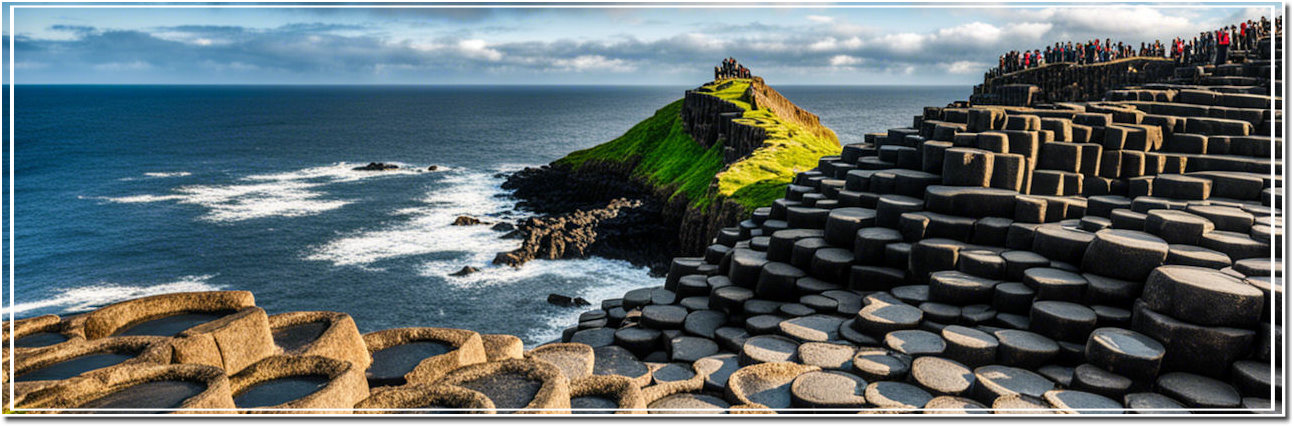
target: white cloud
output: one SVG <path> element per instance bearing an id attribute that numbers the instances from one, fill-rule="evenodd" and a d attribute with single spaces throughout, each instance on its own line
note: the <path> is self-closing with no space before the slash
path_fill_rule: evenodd
<path id="1" fill-rule="evenodd" d="M 461 40 L 457 46 L 460 53 L 464 56 L 473 59 L 482 59 L 490 61 L 498 61 L 503 58 L 503 54 L 497 50 L 490 48 L 485 40 L 475 39 Z"/>
<path id="2" fill-rule="evenodd" d="M 149 63 L 137 60 L 132 62 L 114 62 L 97 64 L 93 66 L 93 69 L 100 71 L 139 71 L 152 69 L 154 67 Z"/>
<path id="3" fill-rule="evenodd" d="M 970 74 L 979 72 L 988 68 L 988 64 L 969 61 L 956 61 L 946 66 L 947 72 L 954 74 Z"/>
<path id="4" fill-rule="evenodd" d="M 815 15 L 810 15 L 805 18 L 813 22 L 822 23 L 829 23 L 834 22 L 835 18 L 827 16 Z"/>
<path id="5" fill-rule="evenodd" d="M 829 62 L 831 66 L 836 67 L 846 67 L 856 65 L 861 63 L 864 61 L 863 59 L 847 55 L 837 55 L 830 58 Z"/>
<path id="6" fill-rule="evenodd" d="M 555 67 L 560 69 L 580 72 L 591 71 L 630 72 L 636 69 L 625 61 L 620 59 L 610 59 L 600 55 L 582 55 L 572 58 L 567 58 L 557 59 L 552 62 Z"/>

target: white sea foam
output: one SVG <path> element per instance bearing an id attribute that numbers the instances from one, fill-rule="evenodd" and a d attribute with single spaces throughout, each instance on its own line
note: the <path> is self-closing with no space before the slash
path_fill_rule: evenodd
<path id="1" fill-rule="evenodd" d="M 327 261 L 339 266 L 346 265 L 362 266 L 386 259 L 434 253 L 461 253 L 455 261 L 460 265 L 489 263 L 495 252 L 511 250 L 517 245 L 516 240 L 499 240 L 500 234 L 486 226 L 451 226 L 452 222 L 459 216 L 487 217 L 511 206 L 507 200 L 494 196 L 502 192 L 499 186 L 501 181 L 490 173 L 459 170 L 451 170 L 421 201 L 421 206 L 395 210 L 392 214 L 395 218 L 375 228 L 352 233 L 312 249 L 306 256 L 307 260 Z"/>
<path id="2" fill-rule="evenodd" d="M 181 171 L 177 172 L 148 172 L 144 173 L 145 176 L 150 177 L 157 178 L 180 177 L 190 176 L 192 174 L 190 172 Z"/>
<path id="3" fill-rule="evenodd" d="M 79 287 L 60 289 L 57 295 L 42 300 L 18 303 L 9 309 L 16 315 L 20 315 L 30 311 L 49 308 L 60 308 L 59 312 L 74 312 L 90 310 L 123 300 L 168 293 L 220 290 L 222 287 L 206 283 L 213 275 L 202 275 L 200 276 L 184 276 L 172 282 L 150 285 L 125 285 L 113 283 L 103 283 Z"/>
<path id="4" fill-rule="evenodd" d="M 369 178 L 425 173 L 419 169 L 398 163 L 389 163 L 401 165 L 399 169 L 379 172 L 352 170 L 362 164 L 341 162 L 332 165 L 308 168 L 284 173 L 253 175 L 239 179 L 238 183 L 223 185 L 190 185 L 174 188 L 173 194 L 163 195 L 148 194 L 119 197 L 103 197 L 106 201 L 120 203 L 146 203 L 167 201 L 201 206 L 209 210 L 199 219 L 211 222 L 232 222 L 273 216 L 290 217 L 312 215 L 339 208 L 351 203 L 353 200 L 328 200 L 319 187 L 327 184 L 356 181 Z"/>

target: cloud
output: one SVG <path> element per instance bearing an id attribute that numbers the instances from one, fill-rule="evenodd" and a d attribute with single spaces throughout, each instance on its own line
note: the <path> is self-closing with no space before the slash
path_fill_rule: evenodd
<path id="1" fill-rule="evenodd" d="M 1052 42 L 1109 35 L 1125 42 L 1153 41 L 1161 31 L 1190 36 L 1230 16 L 1262 12 L 1242 9 L 1221 14 L 1209 10 L 1159 9 L 1143 6 L 1107 7 L 983 9 L 940 27 L 921 29 L 864 15 L 866 26 L 845 13 L 809 15 L 802 19 L 760 19 L 738 18 L 653 25 L 652 31 L 640 31 L 644 16 L 579 9 L 508 12 L 469 9 L 390 9 L 396 11 L 418 11 L 412 16 L 386 11 L 362 11 L 363 21 L 328 22 L 332 12 L 308 13 L 306 22 L 290 22 L 274 27 L 223 25 L 155 26 L 128 30 L 80 25 L 52 25 L 41 39 L 20 32 L 14 39 L 18 64 L 40 64 L 41 73 L 26 73 L 58 82 L 98 82 L 102 79 L 135 78 L 135 83 L 163 77 L 197 79 L 204 82 L 262 78 L 285 82 L 352 81 L 421 82 L 497 80 L 506 75 L 520 81 L 577 72 L 581 82 L 593 77 L 624 78 L 625 73 L 651 69 L 646 78 L 675 82 L 702 78 L 720 57 L 735 56 L 759 75 L 778 74 L 810 76 L 820 73 L 918 75 L 968 83 L 1004 51 L 1039 48 Z M 599 19 L 625 26 L 623 32 L 608 36 L 585 36 L 567 28 L 550 29 L 546 19 L 560 15 L 566 24 L 584 19 Z M 543 22 L 522 24 L 504 17 Z M 468 22 L 458 27 L 446 22 Z"/>
<path id="2" fill-rule="evenodd" d="M 956 74 L 972 74 L 981 72 L 989 67 L 988 63 L 983 63 L 968 61 L 957 61 L 947 65 L 946 68 L 949 73 Z"/>
<path id="3" fill-rule="evenodd" d="M 829 62 L 832 67 L 846 67 L 856 65 L 862 63 L 863 59 L 847 55 L 837 55 L 830 58 Z"/>

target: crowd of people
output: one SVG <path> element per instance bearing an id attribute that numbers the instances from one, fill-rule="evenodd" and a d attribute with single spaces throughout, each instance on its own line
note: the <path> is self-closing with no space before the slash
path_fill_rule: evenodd
<path id="1" fill-rule="evenodd" d="M 723 60 L 720 66 L 716 66 L 714 70 L 716 81 L 723 79 L 734 78 L 751 78 L 750 70 L 739 63 L 736 59 L 730 57 Z"/>
<path id="2" fill-rule="evenodd" d="M 1008 52 L 1000 56 L 998 67 L 989 70 L 988 77 L 993 77 L 1025 69 L 1038 67 L 1053 63 L 1095 64 L 1131 57 L 1168 57 L 1180 63 L 1224 63 L 1231 48 L 1248 50 L 1257 47 L 1257 40 L 1268 35 L 1274 26 L 1277 31 L 1281 31 L 1281 17 L 1277 16 L 1273 22 L 1264 17 L 1257 20 L 1249 20 L 1213 31 L 1207 31 L 1190 40 L 1178 38 L 1166 45 L 1157 40 L 1152 43 L 1142 43 L 1138 46 L 1121 42 L 1114 42 L 1109 39 L 1059 43 L 1040 49 Z"/>

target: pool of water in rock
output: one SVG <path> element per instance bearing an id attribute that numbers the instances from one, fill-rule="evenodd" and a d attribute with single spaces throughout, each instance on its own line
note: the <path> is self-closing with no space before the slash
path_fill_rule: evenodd
<path id="1" fill-rule="evenodd" d="M 310 323 L 297 324 L 275 329 L 272 331 L 274 343 L 286 351 L 295 350 L 315 341 L 327 330 L 329 324 L 325 322 L 308 322 Z"/>
<path id="2" fill-rule="evenodd" d="M 61 380 L 74 377 L 85 372 L 118 364 L 134 357 L 136 354 L 104 353 L 95 353 L 81 356 L 18 375 L 14 381 Z"/>
<path id="3" fill-rule="evenodd" d="M 461 383 L 459 386 L 483 393 L 494 403 L 499 414 L 506 414 L 511 413 L 530 404 L 542 386 L 541 382 L 530 379 L 521 374 L 512 372 L 504 372 L 490 375 L 476 380 Z"/>
<path id="4" fill-rule="evenodd" d="M 17 347 L 29 348 L 36 347 L 42 347 L 64 342 L 68 340 L 67 336 L 59 333 L 49 332 L 40 332 L 24 336 L 15 340 L 13 344 Z"/>
<path id="5" fill-rule="evenodd" d="M 218 319 L 234 312 L 235 311 L 219 311 L 215 312 L 189 312 L 142 320 L 132 325 L 128 325 L 116 334 L 120 336 L 173 336 L 192 327 Z"/>
<path id="6" fill-rule="evenodd" d="M 206 388 L 203 384 L 194 382 L 174 380 L 164 380 L 144 383 L 127 388 L 83 404 L 78 408 L 89 408 L 102 409 L 88 413 L 114 412 L 121 414 L 146 414 L 167 412 L 179 407 L 187 399 L 203 392 Z M 114 411 L 109 409 L 161 409 L 158 411 Z"/>
<path id="7" fill-rule="evenodd" d="M 583 396 L 570 398 L 570 402 L 573 414 L 614 414 L 619 407 L 618 403 L 607 398 L 599 396 Z"/>
<path id="8" fill-rule="evenodd" d="M 278 405 L 308 396 L 327 385 L 329 377 L 321 375 L 304 375 L 287 377 L 271 380 L 256 384 L 234 397 L 235 406 L 242 408 L 255 407 L 269 407 Z"/>
<path id="9" fill-rule="evenodd" d="M 366 374 L 371 386 L 382 385 L 397 385 L 404 384 L 403 376 L 409 372 L 423 360 L 430 357 L 450 352 L 453 348 L 446 344 L 434 341 L 417 341 L 382 349 L 372 354 L 372 363 Z"/>

